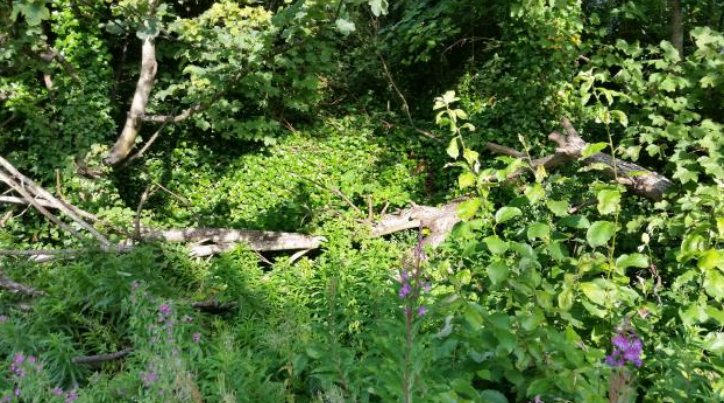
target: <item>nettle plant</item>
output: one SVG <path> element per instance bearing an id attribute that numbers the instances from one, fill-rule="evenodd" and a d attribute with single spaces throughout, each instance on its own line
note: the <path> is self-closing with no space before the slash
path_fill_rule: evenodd
<path id="1" fill-rule="evenodd" d="M 439 311 L 448 315 L 449 332 L 441 336 L 450 350 L 456 350 L 456 366 L 468 368 L 473 374 L 467 384 L 458 383 L 453 393 L 457 399 L 479 400 L 479 393 L 471 390 L 494 387 L 516 401 L 561 399 L 565 401 L 608 402 L 634 402 L 639 394 L 650 396 L 661 392 L 662 385 L 649 389 L 651 383 L 671 373 L 671 366 L 689 366 L 692 354 L 711 361 L 703 366 L 711 368 L 717 359 L 698 349 L 700 345 L 688 339 L 667 340 L 672 319 L 672 308 L 661 303 L 661 296 L 671 291 L 661 289 L 661 280 L 651 263 L 660 251 L 652 248 L 652 234 L 637 234 L 629 224 L 627 234 L 622 217 L 628 217 L 621 186 L 605 182 L 590 183 L 596 202 L 590 209 L 570 207 L 570 180 L 559 174 L 548 174 L 542 166 L 532 169 L 525 158 L 498 157 L 497 167 L 483 168 L 478 152 L 466 148 L 462 128 L 475 129 L 464 122 L 466 114 L 452 105 L 458 100 L 453 92 L 436 99 L 435 108 L 439 110 L 438 124 L 449 127 L 454 137 L 446 151 L 456 161 L 450 165 L 461 168 L 458 187 L 471 196 L 459 205 L 458 214 L 463 221 L 455 230 L 453 240 L 437 263 L 436 281 L 447 282 L 449 294 Z M 611 110 L 605 92 L 599 92 L 595 107 L 609 136 L 608 142 L 590 144 L 583 151 L 583 159 L 605 150 L 621 153 L 613 142 L 614 121 L 626 124 L 626 115 L 621 111 Z M 674 383 L 668 388 L 685 397 L 686 390 L 695 391 L 704 402 L 716 395 L 716 387 L 705 386 L 707 379 L 721 379 L 716 375 L 696 370 L 687 385 Z M 500 193 L 516 192 L 505 206 L 494 206 Z M 520 178 L 529 173 L 536 180 L 532 183 L 521 182 Z M 488 390 L 487 394 L 499 396 L 494 401 L 507 401 L 502 394 Z M 682 302 L 671 301 L 674 314 Z M 688 353 L 682 357 L 671 356 L 682 349 Z"/>

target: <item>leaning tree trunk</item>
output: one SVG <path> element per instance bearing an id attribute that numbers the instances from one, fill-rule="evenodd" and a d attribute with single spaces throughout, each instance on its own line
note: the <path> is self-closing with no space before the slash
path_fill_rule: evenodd
<path id="1" fill-rule="evenodd" d="M 154 85 L 155 76 L 157 71 L 157 67 L 155 43 L 155 38 L 150 34 L 145 36 L 142 42 L 142 54 L 140 75 L 136 87 L 131 106 L 125 121 L 124 127 L 118 139 L 113 147 L 110 151 L 108 156 L 103 162 L 108 165 L 115 165 L 124 160 L 129 154 L 135 142 L 136 137 L 141 128 L 142 121 L 142 117 L 145 113 L 149 97 Z M 157 4 L 157 0 L 149 0 L 149 20 L 153 17 Z"/>

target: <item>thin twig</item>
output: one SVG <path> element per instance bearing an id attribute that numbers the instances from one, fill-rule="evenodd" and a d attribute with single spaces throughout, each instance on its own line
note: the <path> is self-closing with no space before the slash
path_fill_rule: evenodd
<path id="1" fill-rule="evenodd" d="M 378 52 L 378 56 L 381 62 L 383 69 L 383 71 L 390 84 L 400 99 L 402 103 L 402 108 L 406 116 L 411 127 L 417 132 L 437 142 L 441 143 L 442 141 L 430 132 L 421 129 L 416 126 L 412 118 L 409 105 L 404 95 L 400 90 L 397 85 L 392 75 L 382 54 Z"/>
<path id="2" fill-rule="evenodd" d="M 132 348 L 127 348 L 120 351 L 112 353 L 95 355 L 87 356 L 82 356 L 73 358 L 72 362 L 77 365 L 85 365 L 96 366 L 105 362 L 121 359 L 133 352 L 135 350 Z"/>

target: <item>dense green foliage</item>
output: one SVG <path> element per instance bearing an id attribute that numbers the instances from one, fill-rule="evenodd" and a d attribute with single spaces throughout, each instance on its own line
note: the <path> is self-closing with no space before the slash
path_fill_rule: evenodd
<path id="1" fill-rule="evenodd" d="M 84 249 L 43 264 L 18 256 L 0 256 L 0 400 L 11 402 L 616 402 L 724 402 L 724 4 L 718 0 L 682 0 L 683 54 L 670 41 L 674 1 L 554 0 L 298 0 L 163 2 L 152 0 L 93 1 L 19 0 L 0 5 L 0 154 L 28 176 L 73 205 L 98 215 L 96 226 L 117 243 L 142 226 L 161 228 L 213 227 L 292 232 L 324 236 L 322 247 L 299 258 L 289 251 L 257 252 L 243 245 L 214 257 L 191 257 L 184 246 L 148 242 L 122 254 L 99 250 L 92 239 L 78 240 L 26 205 L 1 204 L 0 249 Z M 103 160 L 124 126 L 139 78 L 142 40 L 154 40 L 156 65 L 146 116 L 189 115 L 175 122 L 146 121 L 135 141 L 137 156 L 110 168 Z M 408 207 L 456 202 L 458 222 L 440 247 L 424 246 L 429 227 L 372 237 L 369 224 Z M 548 134 L 560 128 L 562 118 L 568 118 L 588 143 L 579 159 L 547 170 L 530 162 L 556 150 Z M 663 198 L 646 197 L 629 184 L 644 172 L 623 173 L 618 165 L 632 162 L 672 180 Z M 80 365 L 76 358 L 123 351 L 129 354 L 97 365 Z M 523 151 L 524 157 L 492 154 L 488 141 Z M 3 286 L 9 278 L 43 292 L 33 296 Z M 611 167 L 585 161 L 599 153 L 613 154 Z M 210 300 L 233 309 L 198 310 L 193 303 Z"/>

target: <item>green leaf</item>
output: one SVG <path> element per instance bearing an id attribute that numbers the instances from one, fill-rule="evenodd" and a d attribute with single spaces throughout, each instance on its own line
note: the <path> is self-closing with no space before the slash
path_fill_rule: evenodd
<path id="1" fill-rule="evenodd" d="M 522 211 L 519 208 L 506 206 L 501 208 L 496 212 L 495 217 L 497 223 L 503 223 L 512 219 L 518 216 L 522 215 Z"/>
<path id="2" fill-rule="evenodd" d="M 449 156 L 454 159 L 457 159 L 459 156 L 459 151 L 457 138 L 452 138 L 446 151 Z"/>
<path id="3" fill-rule="evenodd" d="M 503 262 L 494 262 L 488 266 L 486 270 L 491 281 L 493 285 L 497 285 L 501 283 L 507 279 L 509 274 L 509 268 L 507 264 Z"/>
<path id="4" fill-rule="evenodd" d="M 547 200 L 546 204 L 550 211 L 557 216 L 562 217 L 568 215 L 569 204 L 566 200 L 561 201 Z"/>
<path id="5" fill-rule="evenodd" d="M 705 273 L 704 284 L 704 288 L 707 293 L 718 301 L 724 298 L 724 276 L 717 270 L 710 270 Z"/>
<path id="6" fill-rule="evenodd" d="M 598 142 L 600 143 L 595 143 L 589 144 L 585 146 L 581 153 L 583 159 L 588 158 L 600 152 L 605 149 L 608 145 L 607 143 L 603 142 Z"/>
<path id="7" fill-rule="evenodd" d="M 668 61 L 673 62 L 677 62 L 681 60 L 678 50 L 668 41 L 662 41 L 660 45 L 664 58 Z"/>
<path id="8" fill-rule="evenodd" d="M 620 204 L 621 197 L 621 193 L 617 190 L 613 189 L 604 189 L 599 192 L 597 196 L 598 202 L 597 207 L 599 212 L 604 215 L 608 214 L 612 214 L 616 212 Z"/>
<path id="9" fill-rule="evenodd" d="M 580 284 L 581 290 L 588 299 L 592 302 L 605 307 L 607 301 L 609 298 L 609 293 L 607 292 L 597 284 L 593 282 L 586 282 Z"/>
<path id="10" fill-rule="evenodd" d="M 575 215 L 564 217 L 559 221 L 560 225 L 573 228 L 580 229 L 585 229 L 590 227 L 590 223 L 587 217 L 583 216 Z"/>
<path id="11" fill-rule="evenodd" d="M 476 181 L 476 177 L 473 173 L 469 172 L 465 172 L 458 177 L 458 184 L 460 189 L 465 189 L 469 187 L 474 185 Z"/>
<path id="12" fill-rule="evenodd" d="M 573 305 L 574 301 L 574 297 L 573 293 L 570 289 L 566 288 L 558 295 L 558 303 L 560 308 L 564 311 L 570 310 Z"/>
<path id="13" fill-rule="evenodd" d="M 24 15 L 26 21 L 29 26 L 37 26 L 41 24 L 43 20 L 46 20 L 50 18 L 50 14 L 48 8 L 44 4 L 40 4 L 33 2 L 25 2 L 21 3 L 15 3 L 14 7 L 17 7 L 17 10 Z"/>
<path id="14" fill-rule="evenodd" d="M 495 390 L 487 389 L 479 393 L 483 403 L 509 403 L 507 398 L 501 393 Z"/>
<path id="15" fill-rule="evenodd" d="M 339 31 L 345 36 L 349 35 L 350 34 L 356 30 L 356 28 L 354 22 L 346 20 L 342 18 L 340 18 L 336 20 L 336 26 Z"/>
<path id="16" fill-rule="evenodd" d="M 528 386 L 526 395 L 530 397 L 538 395 L 544 395 L 552 386 L 551 381 L 545 378 L 541 378 L 535 380 Z"/>
<path id="17" fill-rule="evenodd" d="M 529 240 L 540 239 L 546 239 L 550 234 L 551 229 L 549 225 L 544 223 L 535 223 L 530 225 L 527 231 L 527 236 Z"/>
<path id="18" fill-rule="evenodd" d="M 593 223 L 587 232 L 587 240 L 590 246 L 595 247 L 606 245 L 608 241 L 612 238 L 615 232 L 615 226 L 612 222 L 606 221 L 598 221 Z"/>
<path id="19" fill-rule="evenodd" d="M 698 263 L 698 267 L 703 270 L 711 270 L 715 268 L 715 267 L 724 268 L 724 254 L 718 250 L 714 249 L 710 249 L 705 252 L 699 259 Z"/>
<path id="20" fill-rule="evenodd" d="M 463 156 L 466 161 L 471 165 L 478 161 L 479 155 L 477 152 L 470 149 L 465 149 L 463 152 Z"/>
<path id="21" fill-rule="evenodd" d="M 470 199 L 463 202 L 459 205 L 457 209 L 457 213 L 458 217 L 465 221 L 470 220 L 476 213 L 482 204 L 482 199 L 478 198 L 473 198 L 475 199 Z"/>
<path id="22" fill-rule="evenodd" d="M 616 261 L 616 266 L 620 269 L 625 269 L 631 267 L 642 268 L 646 268 L 649 266 L 648 262 L 648 258 L 644 255 L 637 253 L 629 255 L 625 254 L 618 257 Z"/>
<path id="23" fill-rule="evenodd" d="M 501 239 L 499 236 L 495 235 L 491 236 L 485 238 L 484 241 L 486 245 L 492 254 L 497 255 L 501 255 L 505 253 L 509 248 L 509 244 Z"/>
<path id="24" fill-rule="evenodd" d="M 704 338 L 703 343 L 703 347 L 714 354 L 721 356 L 724 352 L 724 333 L 720 332 L 711 332 Z"/>
<path id="25" fill-rule="evenodd" d="M 530 204 L 532 205 L 536 204 L 544 198 L 545 198 L 545 191 L 540 184 L 536 183 L 537 184 L 529 185 L 526 189 L 525 194 Z"/>
<path id="26" fill-rule="evenodd" d="M 368 3 L 374 16 L 377 17 L 387 14 L 388 10 L 388 4 L 387 0 L 368 0 Z"/>

